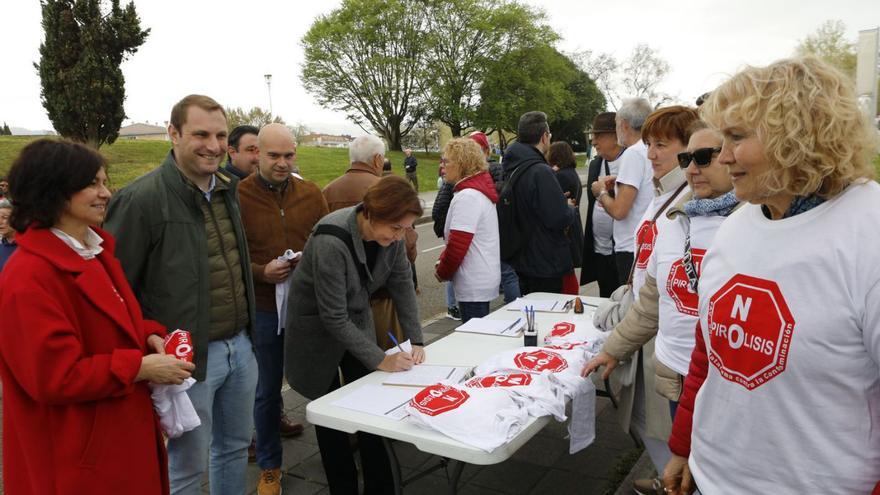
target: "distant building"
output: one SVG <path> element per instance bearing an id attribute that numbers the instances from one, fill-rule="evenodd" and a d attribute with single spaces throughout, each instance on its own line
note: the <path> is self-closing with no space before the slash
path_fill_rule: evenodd
<path id="1" fill-rule="evenodd" d="M 303 136 L 298 140 L 300 145 L 307 146 L 323 147 L 342 148 L 348 148 L 350 143 L 354 138 L 349 135 L 333 135 L 317 133 L 313 132 Z"/>
<path id="2" fill-rule="evenodd" d="M 135 123 L 133 124 L 121 127 L 119 133 L 119 139 L 136 140 L 169 140 L 166 127 L 142 123 Z"/>

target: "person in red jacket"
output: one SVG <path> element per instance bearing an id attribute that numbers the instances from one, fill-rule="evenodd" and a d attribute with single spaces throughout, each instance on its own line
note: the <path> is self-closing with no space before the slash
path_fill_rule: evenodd
<path id="1" fill-rule="evenodd" d="M 435 274 L 439 281 L 452 280 L 463 324 L 473 317 L 488 316 L 490 302 L 498 296 L 498 290 L 501 280 L 500 253 L 500 242 L 495 204 L 499 199 L 482 150 L 476 142 L 468 138 L 456 138 L 448 142 L 443 153 L 446 160 L 446 170 L 445 181 L 453 185 L 453 196 L 444 227 L 446 246 L 439 259 Z"/>
<path id="2" fill-rule="evenodd" d="M 3 480 L 6 494 L 168 494 L 167 454 L 147 383 L 181 384 L 195 366 L 164 353 L 165 327 L 143 318 L 137 301 L 124 276 L 121 265 L 114 255 L 114 238 L 95 226 L 102 222 L 110 196 L 103 157 L 87 147 L 72 142 L 41 139 L 26 146 L 12 166 L 9 179 L 15 205 L 11 221 L 19 248 L 0 275 L 0 310 L 4 316 L 0 332 L 0 373 L 3 385 Z"/>

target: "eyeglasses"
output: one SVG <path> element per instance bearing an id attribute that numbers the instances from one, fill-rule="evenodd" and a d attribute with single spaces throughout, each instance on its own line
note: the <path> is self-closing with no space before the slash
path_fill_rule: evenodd
<path id="1" fill-rule="evenodd" d="M 707 148 L 701 148 L 697 149 L 692 152 L 682 152 L 677 155 L 678 161 L 681 168 L 687 168 L 692 160 L 700 168 L 708 167 L 711 163 L 713 156 L 721 151 L 721 147 Z"/>

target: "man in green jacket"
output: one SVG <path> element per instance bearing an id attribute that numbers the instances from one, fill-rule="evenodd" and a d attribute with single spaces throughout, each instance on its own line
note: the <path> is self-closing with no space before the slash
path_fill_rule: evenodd
<path id="1" fill-rule="evenodd" d="M 194 342 L 195 383 L 187 392 L 201 420 L 201 426 L 168 442 L 170 486 L 173 494 L 199 494 L 210 448 L 210 482 L 212 494 L 245 493 L 247 451 L 253 426 L 253 408 L 258 372 L 250 335 L 255 317 L 255 301 L 248 248 L 241 221 L 236 179 L 217 171 L 227 149 L 227 123 L 223 107 L 207 96 L 189 95 L 173 107 L 169 127 L 172 149 L 160 167 L 144 175 L 115 195 L 108 209 L 105 226 L 117 239 L 116 253 L 146 317 L 159 321 L 171 330 L 178 328 L 191 331 Z M 214 414 L 223 419 L 221 424 L 213 424 Z"/>

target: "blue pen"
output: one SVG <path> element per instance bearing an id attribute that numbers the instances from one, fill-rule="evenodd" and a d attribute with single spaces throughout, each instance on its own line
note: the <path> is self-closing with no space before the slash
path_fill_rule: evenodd
<path id="1" fill-rule="evenodd" d="M 402 353 L 405 352 L 400 345 L 397 340 L 394 336 L 390 329 L 387 333 L 387 334 L 391 340 L 398 348 Z"/>

